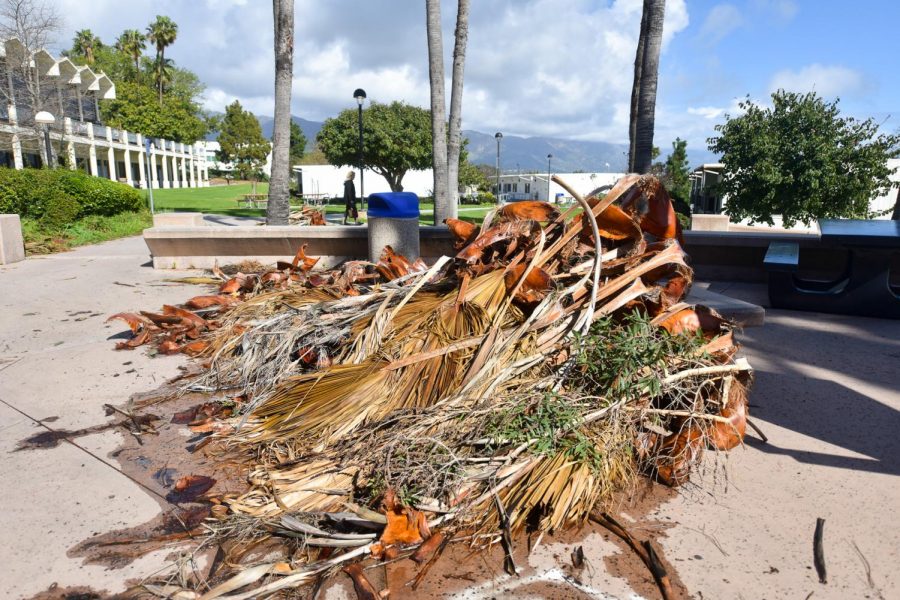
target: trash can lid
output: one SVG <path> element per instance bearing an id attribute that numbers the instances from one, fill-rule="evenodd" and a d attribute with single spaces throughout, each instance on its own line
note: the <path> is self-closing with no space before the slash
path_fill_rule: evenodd
<path id="1" fill-rule="evenodd" d="M 419 207 L 419 198 L 415 193 L 409 192 L 382 192 L 368 195 L 367 218 L 418 218 L 420 214 Z"/>

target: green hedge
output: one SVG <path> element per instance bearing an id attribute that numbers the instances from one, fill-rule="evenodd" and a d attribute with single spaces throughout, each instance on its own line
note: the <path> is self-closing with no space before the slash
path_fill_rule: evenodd
<path id="1" fill-rule="evenodd" d="M 92 215 L 110 216 L 124 212 L 141 210 L 145 203 L 139 192 L 132 187 L 103 178 L 90 176 L 82 171 L 63 169 L 21 169 L 0 168 L 0 213 L 16 213 L 23 217 L 52 221 L 56 225 L 61 225 L 63 220 L 80 218 Z"/>

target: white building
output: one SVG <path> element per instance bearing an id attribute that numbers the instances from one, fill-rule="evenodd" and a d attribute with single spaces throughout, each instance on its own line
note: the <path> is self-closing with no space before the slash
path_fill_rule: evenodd
<path id="1" fill-rule="evenodd" d="M 500 175 L 500 201 L 539 200 L 557 202 L 570 202 L 574 200 L 567 191 L 558 184 L 549 180 L 547 173 L 506 173 Z M 585 196 L 594 190 L 611 188 L 617 180 L 624 176 L 624 173 L 581 173 L 553 173 L 565 182 L 576 191 Z M 496 180 L 490 182 L 496 189 Z"/>
<path id="2" fill-rule="evenodd" d="M 196 146 L 157 138 L 150 139 L 149 162 L 144 137 L 139 133 L 110 128 L 100 123 L 99 100 L 116 98 L 115 85 L 105 74 L 92 71 L 89 67 L 76 65 L 66 58 L 57 59 L 42 49 L 26 56 L 27 50 L 18 39 L 12 38 L 0 43 L 0 134 L 0 165 L 13 168 L 38 167 L 47 161 L 44 131 L 35 122 L 35 99 L 39 97 L 41 110 L 51 113 L 55 120 L 48 128 L 54 163 L 65 164 L 72 169 L 80 168 L 95 176 L 104 177 L 138 187 L 146 187 L 149 183 L 161 188 L 200 187 L 208 185 L 208 172 Z"/>
<path id="3" fill-rule="evenodd" d="M 200 141 L 195 144 L 199 149 L 200 154 L 205 162 L 207 169 L 224 173 L 230 173 L 235 170 L 233 163 L 227 162 L 222 162 L 218 160 L 217 153 L 221 148 L 219 141 Z M 269 144 L 270 150 L 266 158 L 266 161 L 261 170 L 267 176 L 271 176 L 272 157 L 271 144 Z"/>
<path id="4" fill-rule="evenodd" d="M 357 168 L 350 167 L 337 167 L 330 165 L 299 165 L 293 167 L 294 176 L 298 184 L 298 191 L 307 198 L 334 198 L 343 196 L 343 186 L 348 170 L 357 172 L 355 183 L 357 194 L 361 196 L 363 192 Z M 433 176 L 432 169 L 417 171 L 407 171 L 401 182 L 405 191 L 416 193 L 420 197 L 431 196 L 433 188 Z M 391 191 L 390 186 L 382 176 L 369 169 L 364 169 L 364 194 L 368 196 L 374 193 Z"/>

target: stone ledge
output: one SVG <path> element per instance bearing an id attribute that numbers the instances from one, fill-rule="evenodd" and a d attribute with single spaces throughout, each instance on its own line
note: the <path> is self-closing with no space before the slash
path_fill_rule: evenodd
<path id="1" fill-rule="evenodd" d="M 285 226 L 205 226 L 200 227 L 154 227 L 144 231 L 144 238 L 153 258 L 153 266 L 157 269 L 211 268 L 215 264 L 223 265 L 249 260 L 256 260 L 264 264 L 271 264 L 278 260 L 289 260 L 303 244 L 308 244 L 307 255 L 322 257 L 319 264 L 323 268 L 329 268 L 347 259 L 362 259 L 368 256 L 368 229 L 362 226 L 333 226 L 311 227 Z M 451 235 L 446 227 L 421 227 L 419 231 L 420 251 L 426 261 L 453 252 Z"/>
<path id="2" fill-rule="evenodd" d="M 153 227 L 192 227 L 207 226 L 203 218 L 203 213 L 197 212 L 173 212 L 169 213 L 157 213 L 153 215 Z"/>
<path id="3" fill-rule="evenodd" d="M 13 263 L 22 261 L 25 257 L 24 244 L 20 218 L 18 214 L 0 214 L 0 265 Z"/>

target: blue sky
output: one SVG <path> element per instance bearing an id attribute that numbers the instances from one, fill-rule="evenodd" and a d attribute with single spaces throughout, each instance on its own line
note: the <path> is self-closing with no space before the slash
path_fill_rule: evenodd
<path id="1" fill-rule="evenodd" d="M 687 139 L 694 161 L 707 159 L 705 139 L 746 94 L 763 102 L 775 87 L 816 91 L 829 98 L 841 96 L 844 112 L 859 117 L 876 117 L 890 131 L 900 130 L 900 75 L 898 68 L 900 1 L 862 0 L 852 3 L 829 0 L 668 0 L 656 120 L 656 142 L 666 154 L 675 136 Z M 472 0 L 463 118 L 464 129 L 625 143 L 634 55 L 642 0 Z M 352 90 L 362 86 L 375 101 L 401 100 L 421 106 L 429 105 L 423 0 L 295 0 L 296 34 L 293 113 L 304 118 L 321 121 L 352 105 Z M 75 29 L 90 28 L 109 44 L 125 28 L 143 29 L 158 13 L 170 16 L 180 25 L 179 38 L 166 54 L 197 73 L 207 85 L 205 107 L 220 111 L 235 98 L 260 115 L 273 113 L 271 2 L 250 0 L 48 0 L 58 5 L 66 20 L 59 47 L 67 47 Z M 443 0 L 445 60 L 449 70 L 456 1 Z"/>

